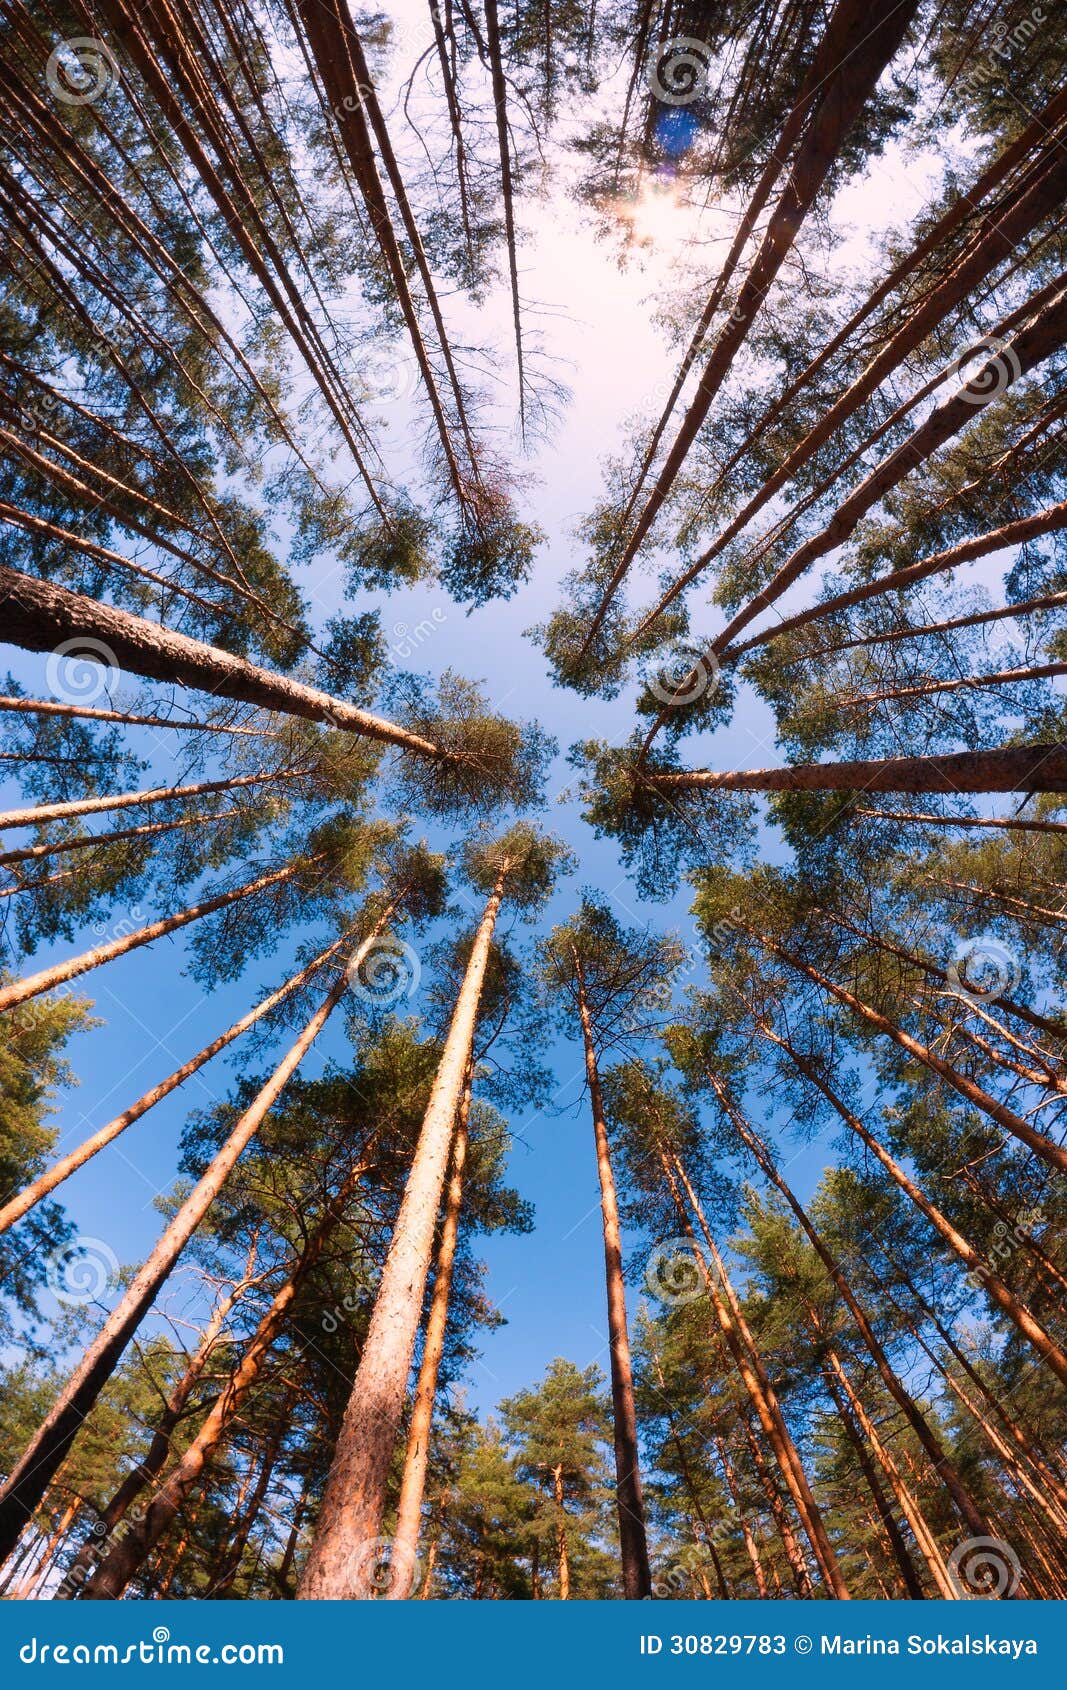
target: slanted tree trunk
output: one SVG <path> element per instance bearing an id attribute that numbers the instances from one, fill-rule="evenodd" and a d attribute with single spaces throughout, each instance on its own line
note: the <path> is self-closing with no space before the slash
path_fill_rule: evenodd
<path id="1" fill-rule="evenodd" d="M 214 1040 L 145 1094 L 136 1102 L 64 1156 L 0 1209 L 0 1236 L 59 1185 L 210 1060 L 311 978 L 337 951 L 345 941 L 339 940 Z"/>
<path id="2" fill-rule="evenodd" d="M 259 892 L 282 883 L 305 871 L 319 858 L 291 862 L 282 868 L 171 916 L 153 922 L 131 933 L 121 935 L 77 956 L 39 971 L 0 988 L 0 1013 L 82 975 L 103 964 Z"/>
<path id="3" fill-rule="evenodd" d="M 815 983 L 831 997 L 849 1008 L 861 1019 L 887 1036 L 901 1048 L 944 1079 L 959 1093 L 1058 1172 L 1067 1171 L 1067 1151 L 1031 1127 L 1027 1122 L 921 1043 L 899 1028 L 887 1017 L 824 975 L 771 937 L 747 928 L 754 938 L 775 956 Z"/>
<path id="4" fill-rule="evenodd" d="M 320 1507 L 317 1531 L 298 1591 L 298 1599 L 349 1599 L 359 1594 L 367 1543 L 381 1536 L 388 1473 L 394 1451 L 432 1253 L 433 1238 L 465 1076 L 469 1066 L 491 942 L 510 867 L 505 858 L 487 904 L 473 944 L 423 1122 L 382 1275 L 363 1350 Z M 398 1567 L 397 1576 L 403 1581 L 406 1571 Z"/>
<path id="5" fill-rule="evenodd" d="M 841 395 L 756 492 L 666 594 L 643 624 L 647 628 L 767 504 L 875 391 L 881 383 L 982 278 L 1002 263 L 1006 252 L 1058 206 L 1063 194 L 1067 173 L 1056 156 L 1058 142 L 1048 146 L 1048 164 L 1025 194 L 1019 196 L 989 228 L 984 239 L 972 245 L 943 282 L 929 291 L 916 309 L 910 309 L 901 328 L 884 342 L 856 381 Z M 1018 229 L 1018 236 L 1004 236 L 1006 229 Z M 1064 103 L 1061 94 L 1056 103 L 1061 116 Z"/>
<path id="6" fill-rule="evenodd" d="M 21 809 L 0 812 L 0 829 L 6 830 L 18 827 L 37 826 L 49 821 L 70 819 L 84 815 L 237 790 L 257 785 L 272 784 L 306 777 L 307 771 L 291 769 L 270 773 L 262 773 L 176 787 L 167 787 L 60 802 Z"/>
<path id="7" fill-rule="evenodd" d="M 390 1565 L 415 1568 L 438 1374 L 444 1347 L 453 1270 L 463 1196 L 463 1187 L 473 1080 L 470 1066 L 463 1087 L 453 1142 L 451 1172 L 446 1193 L 444 1215 L 429 1315 L 424 1336 L 422 1357 L 409 1428 Z M 403 1580 L 392 1580 L 387 1596 L 404 1596 Z"/>
<path id="8" fill-rule="evenodd" d="M 381 926 L 381 922 L 356 949 L 353 957 L 258 1095 L 245 1111 L 203 1175 L 181 1206 L 98 1334 L 89 1345 L 0 1492 L 0 1558 L 11 1551 L 27 1515 L 36 1508 L 48 1484 L 111 1375 L 132 1336 L 235 1165 L 346 990 L 351 972 L 371 948 Z"/>
<path id="9" fill-rule="evenodd" d="M 317 722 L 439 761 L 451 756 L 420 736 L 319 690 L 230 653 L 120 609 L 71 592 L 52 583 L 0 565 L 0 601 L 4 606 L 6 639 L 30 651 L 54 651 L 63 641 L 82 636 L 103 645 L 118 666 L 149 679 L 173 683 Z"/>
<path id="10" fill-rule="evenodd" d="M 1049 1335 L 1002 1279 L 987 1264 L 984 1258 L 925 1195 L 919 1186 L 822 1077 L 817 1068 L 761 1018 L 757 1016 L 756 1023 L 762 1034 L 786 1052 L 795 1066 L 827 1100 L 850 1129 L 878 1161 L 899 1188 L 937 1232 L 953 1253 L 969 1272 L 979 1277 L 989 1297 L 1062 1380 L 1065 1358 Z"/>
<path id="11" fill-rule="evenodd" d="M 820 914 L 838 926 L 853 934 L 865 944 L 902 960 L 944 985 L 952 985 L 949 973 L 919 952 L 896 945 L 883 936 L 875 934 L 851 921 L 834 909 L 820 906 Z M 1061 1041 L 1067 1042 L 1067 1023 L 1042 1016 L 1026 1005 L 1018 1003 L 1006 995 L 1000 995 L 996 1001 L 1004 1012 L 1033 1028 Z M 955 988 L 958 996 L 958 984 Z"/>
<path id="12" fill-rule="evenodd" d="M 797 1595 L 803 1600 L 813 1599 L 815 1594 L 806 1560 L 793 1528 L 789 1513 L 775 1477 L 767 1463 L 748 1415 L 744 1413 L 743 1418 L 747 1445 L 756 1476 L 766 1498 L 772 1521 L 781 1541 Z"/>
<path id="13" fill-rule="evenodd" d="M 974 1536 L 990 1535 L 988 1522 L 978 1507 L 945 1449 L 892 1367 L 866 1313 L 853 1292 L 839 1264 L 790 1187 L 779 1172 L 762 1139 L 751 1128 L 716 1075 L 709 1074 L 710 1083 L 743 1143 L 751 1152 L 770 1184 L 780 1193 L 843 1300 L 890 1396 L 895 1401 L 945 1486 L 965 1523 Z"/>
<path id="14" fill-rule="evenodd" d="M 56 1594 L 58 1599 L 74 1599 L 101 1558 L 104 1545 L 144 1489 L 162 1469 L 169 1454 L 174 1433 L 184 1415 L 192 1394 L 217 1346 L 228 1313 L 249 1288 L 256 1247 L 254 1243 L 246 1267 L 246 1276 L 217 1301 L 194 1356 L 170 1392 L 154 1428 L 148 1450 L 118 1487 L 98 1516 L 98 1524 L 79 1552 Z"/>
<path id="15" fill-rule="evenodd" d="M 738 1370 L 812 1548 L 829 1593 L 847 1600 L 848 1594 L 802 1464 L 737 1299 L 696 1195 L 677 1156 L 661 1146 L 659 1152 L 666 1182 L 686 1237 L 692 1242 L 726 1348 Z M 717 1284 L 698 1245 L 682 1194 L 682 1186 L 698 1219 L 716 1270 Z"/>
<path id="16" fill-rule="evenodd" d="M 739 632 L 773 603 L 816 562 L 851 537 L 861 518 L 934 452 L 973 421 L 990 397 L 1048 359 L 1062 344 L 1067 325 L 1067 296 L 1061 293 L 1039 311 L 1001 347 L 976 376 L 935 408 L 902 445 L 874 468 L 843 500 L 827 525 L 793 551 L 766 586 L 758 591 L 717 636 L 711 648 L 717 653 L 728 648 Z M 1067 163 L 1061 160 L 1054 168 L 1060 183 L 1067 182 Z"/>
<path id="17" fill-rule="evenodd" d="M 1025 683 L 1040 679 L 1051 678 L 1067 673 L 1067 662 L 1049 662 L 1042 664 L 1022 667 L 976 676 L 933 679 L 927 682 L 861 695 L 834 695 L 833 708 L 842 710 L 867 708 L 876 704 L 902 702 L 957 691 L 979 690 Z"/>
<path id="18" fill-rule="evenodd" d="M 863 818 L 889 821 L 895 824 L 905 823 L 955 829 L 971 828 L 1055 834 L 1067 834 L 1067 824 L 1036 819 L 1006 818 L 949 817 L 926 813 L 913 813 L 855 808 L 852 813 Z"/>
<path id="19" fill-rule="evenodd" d="M 634 780 L 647 789 L 668 794 L 683 790 L 734 791 L 823 791 L 976 793 L 985 792 L 1067 792 L 1067 745 L 1050 743 L 1025 746 L 1005 746 L 990 750 L 910 757 L 851 760 L 822 764 L 796 764 L 774 769 L 726 771 L 696 770 L 658 774 L 634 770 Z"/>
<path id="20" fill-rule="evenodd" d="M 150 823 L 97 835 L 84 835 L 0 853 L 0 865 L 4 866 L 39 860 L 44 858 L 87 849 L 107 848 L 137 839 L 151 837 L 162 833 L 198 827 L 208 828 L 241 814 L 236 808 L 209 814 L 183 817 L 168 822 Z"/>
<path id="21" fill-rule="evenodd" d="M 277 736 L 266 730 L 240 725 L 228 725 L 184 719 L 142 715 L 48 700 L 35 700 L 3 695 L 0 699 L 0 712 L 34 715 L 51 715 L 69 718 L 86 719 L 130 726 L 144 726 L 207 733 L 217 733 L 237 737 L 273 738 Z"/>
<path id="22" fill-rule="evenodd" d="M 636 555 L 665 500 L 752 325 L 804 219 L 813 206 L 846 137 L 885 68 L 902 43 L 916 6 L 912 3 L 899 5 L 887 0 L 865 5 L 856 0 L 838 0 L 825 32 L 835 47 L 809 125 L 797 148 L 789 176 L 727 320 L 700 375 L 696 391 L 634 527 L 616 571 L 612 589 Z"/>
<path id="23" fill-rule="evenodd" d="M 289 1419 L 296 1396 L 295 1389 L 291 1388 L 285 1394 L 278 1419 L 260 1459 L 256 1481 L 245 1503 L 231 1539 L 227 1545 L 212 1576 L 210 1590 L 206 1593 L 213 1599 L 225 1599 L 229 1594 L 240 1571 L 244 1550 L 268 1492 L 282 1445 L 290 1429 Z"/>
<path id="24" fill-rule="evenodd" d="M 878 1516 L 884 1530 L 906 1594 L 910 1599 L 925 1599 L 926 1593 L 916 1570 L 915 1565 L 879 1478 L 868 1447 L 847 1403 L 842 1396 L 832 1369 L 828 1366 L 823 1370 L 827 1389 L 875 1503 Z"/>
<path id="25" fill-rule="evenodd" d="M 730 645 L 720 653 L 719 660 L 722 666 L 735 662 L 751 650 L 830 615 L 834 615 L 877 597 L 900 592 L 933 575 L 951 570 L 963 564 L 1067 527 L 1067 500 L 1049 508 L 960 542 L 935 554 L 822 601 L 741 642 Z"/>
<path id="26" fill-rule="evenodd" d="M 725 1483 L 733 1507 L 738 1516 L 745 1548 L 753 1573 L 759 1599 L 767 1599 L 768 1590 L 758 1546 L 746 1513 L 742 1511 L 740 1494 L 724 1439 L 715 1439 L 716 1445 Z"/>
<path id="27" fill-rule="evenodd" d="M 940 1595 L 943 1599 L 958 1599 L 959 1592 L 952 1583 L 944 1558 L 919 1504 L 907 1484 L 848 1377 L 836 1353 L 830 1348 L 827 1352 L 827 1360 L 882 1469 L 913 1535 L 915 1542 Z"/>
<path id="28" fill-rule="evenodd" d="M 652 1354 L 657 1381 L 666 1409 L 670 1438 L 675 1450 L 681 1476 L 688 1495 L 694 1523 L 703 1535 L 698 1541 L 703 1541 L 712 1560 L 722 1600 L 730 1600 L 730 1591 L 720 1557 L 715 1546 L 714 1535 L 701 1502 L 689 1459 L 666 1390 L 666 1383 L 659 1357 L 653 1345 Z"/>
<path id="29" fill-rule="evenodd" d="M 632 1369 L 627 1322 L 619 1214 L 594 1037 L 580 957 L 576 949 L 573 953 L 578 991 L 578 1003 L 594 1131 L 600 1189 L 609 1335 L 617 1503 L 624 1596 L 632 1600 L 644 1599 L 651 1593 L 651 1578 L 640 1475 Z"/>
<path id="30" fill-rule="evenodd" d="M 999 621 L 1018 619 L 1029 615 L 1067 606 L 1067 592 L 1048 594 L 982 611 L 978 611 L 924 624 L 907 624 L 877 632 L 860 633 L 824 646 L 804 651 L 802 656 L 789 661 L 807 661 L 835 656 L 861 646 L 867 649 L 882 645 L 898 644 L 905 641 L 936 638 L 944 644 L 944 636 L 967 627 L 982 626 Z M 871 695 L 865 695 L 859 702 L 871 702 Z"/>
<path id="31" fill-rule="evenodd" d="M 192 1442 L 131 1530 L 116 1544 L 84 1588 L 85 1599 L 117 1599 L 169 1529 L 210 1464 L 261 1374 L 272 1348 L 279 1336 L 298 1293 L 344 1213 L 345 1206 L 368 1168 L 363 1157 L 346 1175 L 341 1187 L 308 1234 L 297 1261 L 260 1320 L 237 1365 L 233 1369 Z M 283 1416 L 280 1431 L 287 1431 L 287 1417 Z"/>
<path id="32" fill-rule="evenodd" d="M 1011 1461 L 1023 1462 L 1038 1475 L 1044 1488 L 1039 1499 L 1041 1508 L 1055 1532 L 1063 1538 L 1067 1533 L 1067 1487 L 1051 1469 L 1045 1459 L 1036 1435 L 1012 1418 L 1000 1397 L 990 1390 L 919 1289 L 893 1256 L 883 1248 L 881 1252 L 894 1273 L 906 1287 L 925 1320 L 929 1323 L 964 1376 L 976 1389 L 977 1397 L 984 1400 L 1000 1422 L 1012 1450 Z M 931 1353 L 912 1319 L 909 1328 L 927 1353 Z M 942 1359 L 932 1357 L 940 1371 L 948 1378 L 947 1363 Z M 899 1307 L 896 1297 L 890 1293 L 892 1302 Z"/>
<path id="33" fill-rule="evenodd" d="M 501 176 L 501 191 L 511 294 L 512 324 L 517 363 L 520 431 L 524 441 L 526 437 L 526 387 L 519 287 L 510 137 L 507 110 L 507 88 L 501 49 L 497 0 L 484 0 L 486 27 L 486 45 L 489 59 Z"/>
<path id="34" fill-rule="evenodd" d="M 46 1540 L 43 1552 L 31 1575 L 14 1594 L 14 1600 L 25 1600 L 39 1597 L 52 1565 L 53 1559 L 75 1519 L 82 1503 L 82 1498 L 74 1493 L 63 1511 L 53 1532 Z"/>

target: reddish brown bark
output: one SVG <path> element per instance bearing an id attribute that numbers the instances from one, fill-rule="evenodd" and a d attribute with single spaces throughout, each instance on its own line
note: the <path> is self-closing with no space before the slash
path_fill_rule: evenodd
<path id="1" fill-rule="evenodd" d="M 510 866 L 505 860 L 478 927 L 430 1097 L 382 1275 L 363 1350 L 319 1512 L 318 1527 L 298 1593 L 300 1599 L 359 1597 L 366 1546 L 381 1535 L 388 1474 L 395 1446 L 433 1247 L 433 1238 L 464 1081 L 470 1061 L 490 946 Z"/>

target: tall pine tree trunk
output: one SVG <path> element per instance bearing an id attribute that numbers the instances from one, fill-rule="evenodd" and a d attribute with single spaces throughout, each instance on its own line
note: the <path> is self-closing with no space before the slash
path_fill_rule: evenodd
<path id="1" fill-rule="evenodd" d="M 828 1363 L 864 1433 L 908 1523 L 927 1568 L 941 1597 L 945 1599 L 957 1599 L 959 1594 L 952 1582 L 943 1556 L 920 1505 L 908 1486 L 847 1375 L 836 1353 L 831 1349 L 827 1351 Z"/>
<path id="2" fill-rule="evenodd" d="M 381 1536 L 389 1468 L 395 1447 L 433 1247 L 433 1238 L 464 1081 L 470 1062 L 491 943 L 510 865 L 505 859 L 477 931 L 432 1090 L 383 1271 L 363 1351 L 340 1432 L 319 1513 L 317 1531 L 298 1592 L 299 1599 L 344 1599 L 359 1595 L 368 1546 Z"/>
<path id="3" fill-rule="evenodd" d="M 626 1312 L 619 1213 L 591 1020 L 580 959 L 575 949 L 574 956 L 587 1079 L 593 1119 L 601 1203 L 610 1353 L 617 1503 L 624 1596 L 635 1601 L 651 1594 L 651 1578 L 641 1485 L 632 1368 Z"/>
<path id="4" fill-rule="evenodd" d="M 410 1577 L 392 1579 L 387 1595 L 400 1598 L 410 1584 L 415 1569 L 438 1373 L 443 1352 L 462 1202 L 473 1076 L 468 1067 L 456 1124 L 449 1181 L 430 1309 L 425 1331 L 422 1357 L 409 1428 L 390 1566 L 409 1569 Z"/>

